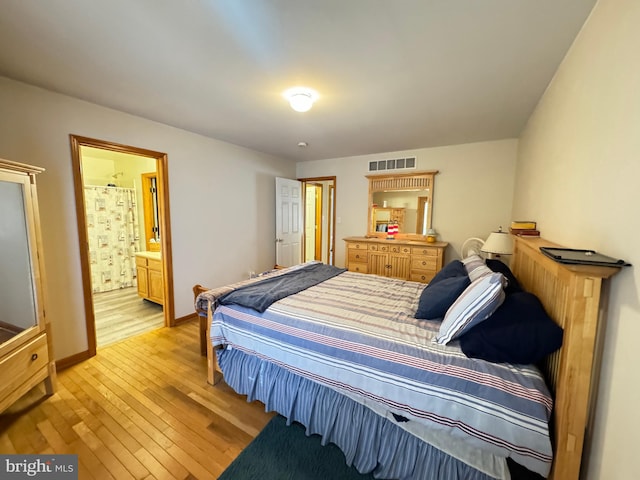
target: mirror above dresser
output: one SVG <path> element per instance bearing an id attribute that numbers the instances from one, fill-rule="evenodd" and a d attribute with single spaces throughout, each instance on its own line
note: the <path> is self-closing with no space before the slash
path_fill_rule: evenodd
<path id="1" fill-rule="evenodd" d="M 435 236 L 431 234 L 432 222 L 434 178 L 438 171 L 424 171 L 408 174 L 395 174 L 369 175 L 368 228 L 365 236 L 345 238 L 346 250 L 346 268 L 350 271 L 384 276 L 419 282 L 428 283 L 442 267 L 447 243 L 435 241 Z"/>
<path id="2" fill-rule="evenodd" d="M 391 223 L 397 225 L 397 238 L 426 239 L 427 232 L 432 228 L 433 194 L 435 176 L 439 171 L 423 171 L 405 174 L 368 175 L 369 185 L 368 217 L 367 221 L 368 229 L 367 236 L 383 238 L 387 236 L 388 228 Z"/>

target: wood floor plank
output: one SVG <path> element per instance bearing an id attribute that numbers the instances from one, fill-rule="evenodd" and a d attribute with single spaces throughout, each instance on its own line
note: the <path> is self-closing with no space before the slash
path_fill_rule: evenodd
<path id="1" fill-rule="evenodd" d="M 138 296 L 136 286 L 107 292 L 96 293 L 92 294 L 95 320 L 97 346 L 101 348 L 130 337 L 156 329 L 164 327 L 164 316 L 162 306 L 145 300 Z"/>
<path id="2" fill-rule="evenodd" d="M 10 439 L 8 435 L 0 435 L 0 452 L 2 452 L 6 454 L 17 454 L 15 447 Z"/>
<path id="3" fill-rule="evenodd" d="M 205 410 L 198 408 L 197 404 L 192 403 L 186 404 L 183 399 L 188 398 L 172 386 L 168 386 L 157 376 L 152 374 L 148 368 L 141 369 L 133 373 L 123 370 L 109 359 L 102 358 L 101 363 L 112 372 L 118 372 L 121 377 L 127 376 L 132 382 L 132 387 L 137 389 L 152 402 L 165 411 L 171 411 L 174 419 L 186 426 L 190 435 L 202 436 L 203 441 L 216 441 L 216 436 L 208 436 L 206 431 L 201 430 L 202 425 L 211 421 L 211 416 L 204 414 Z M 120 366 L 127 366 L 128 358 L 119 356 Z"/>
<path id="4" fill-rule="evenodd" d="M 218 415 L 223 415 L 233 404 L 235 408 L 243 409 L 242 404 L 238 404 L 238 396 L 225 383 L 217 386 L 221 391 L 219 395 L 212 398 L 208 398 L 208 386 L 204 381 L 194 382 L 188 368 L 183 365 L 178 365 L 172 364 L 165 367 L 170 370 L 170 374 L 182 379 L 178 382 L 178 386 L 184 386 L 186 390 L 192 390 L 184 393 L 186 393 L 193 399 L 205 406 Z M 256 409 L 250 407 L 241 415 L 234 416 L 232 420 L 239 428 L 244 429 L 251 435 L 255 437 L 256 431 L 248 427 L 246 422 L 240 420 L 240 418 L 252 421 L 257 418 L 251 418 Z M 151 357 L 155 359 L 159 362 L 163 360 L 155 357 L 156 353 L 144 344 L 140 349 L 147 357 Z M 158 337 L 152 348 L 156 348 L 164 342 L 157 331 L 153 334 Z M 260 431 L 264 425 L 259 425 Z M 205 398 L 205 401 L 200 401 L 201 398 Z M 264 418 L 261 414 L 258 418 Z M 250 405 L 245 402 L 244 405 Z"/>
<path id="5" fill-rule="evenodd" d="M 77 433 L 73 430 L 72 426 L 60 413 L 56 405 L 56 402 L 60 395 L 57 393 L 41 405 L 41 409 L 56 430 L 68 445 L 69 445 L 78 439 Z"/>
<path id="6" fill-rule="evenodd" d="M 108 382 L 108 384 L 98 383 L 98 389 L 104 396 L 106 400 L 116 407 L 131 421 L 130 428 L 136 437 L 141 439 L 144 443 L 144 448 L 148 450 L 169 472 L 177 478 L 181 478 L 187 475 L 186 470 L 167 453 L 166 449 L 171 446 L 171 442 L 165 437 L 137 411 L 138 405 L 131 405 L 117 394 L 122 392 L 115 392 L 109 388 L 114 386 L 113 382 Z M 88 370 L 92 369 L 88 366 L 84 368 L 76 371 L 87 380 L 95 382 L 99 381 L 97 378 L 91 377 Z M 100 376 L 101 380 L 106 380 L 105 376 Z M 130 396 L 125 400 L 134 400 Z"/>
<path id="7" fill-rule="evenodd" d="M 107 469 L 80 436 L 79 439 L 71 444 L 71 450 L 78 455 L 79 461 L 83 463 L 87 470 L 91 472 L 91 474 L 95 479 L 102 480 L 108 480 L 116 478 Z"/>
<path id="8" fill-rule="evenodd" d="M 131 474 L 93 431 L 86 423 L 82 422 L 74 426 L 75 429 L 79 436 L 91 450 L 112 476 L 119 480 L 122 479 L 126 480 L 135 478 Z"/>
<path id="9" fill-rule="evenodd" d="M 162 479 L 178 479 L 183 477 L 176 477 L 159 462 L 149 451 L 144 449 L 140 449 L 135 455 L 140 461 L 144 465 L 152 472 L 153 478 Z"/>
<path id="10" fill-rule="evenodd" d="M 78 479 L 87 480 L 92 480 L 95 478 L 91 472 L 87 468 L 84 464 L 82 460 L 83 459 L 79 459 L 78 466 Z"/>
<path id="11" fill-rule="evenodd" d="M 206 359 L 199 354 L 199 323 L 195 320 L 170 329 L 163 328 L 121 341 L 100 349 L 97 356 L 58 373 L 58 392 L 46 398 L 40 385 L 0 415 L 0 451 L 10 453 L 76 453 L 79 460 L 78 471 L 80 480 L 133 478 L 138 479 L 210 480 L 216 478 L 272 417 L 259 402 L 247 403 L 245 397 L 236 394 L 224 382 L 214 387 L 206 383 Z"/>
<path id="12" fill-rule="evenodd" d="M 48 418 L 37 424 L 38 429 L 56 454 L 62 454 L 71 453 L 68 450 L 69 446 L 64 440 L 57 430 L 56 430 L 51 421 Z"/>
<path id="13" fill-rule="evenodd" d="M 84 422 L 73 427 L 79 436 L 88 444 L 113 475 L 117 473 L 117 478 L 142 478 L 150 473 L 140 463 L 109 430 L 102 422 L 99 417 L 93 414 L 89 409 L 90 404 L 83 403 L 81 399 L 86 400 L 85 394 L 66 377 L 65 382 L 66 389 L 60 392 L 64 398 L 72 397 L 77 410 Z M 88 428 L 81 428 L 82 424 Z M 122 472 L 123 468 L 127 471 Z"/>
<path id="14" fill-rule="evenodd" d="M 103 424 L 108 428 L 130 452 L 136 452 L 143 446 L 130 434 L 130 428 L 132 424 L 128 419 L 120 415 L 120 411 L 108 402 L 100 402 L 103 398 L 97 390 L 74 372 L 70 370 L 64 381 L 64 386 L 72 391 Z"/>
<path id="15" fill-rule="evenodd" d="M 172 442 L 173 452 L 178 452 L 186 448 L 193 457 L 197 457 L 203 463 L 208 464 L 215 461 L 200 449 L 208 447 L 206 442 L 196 443 L 197 436 L 184 424 L 182 420 L 174 416 L 174 409 L 167 411 L 155 403 L 137 388 L 145 391 L 147 387 L 139 382 L 135 382 L 132 377 L 128 377 L 128 382 L 122 378 L 122 369 L 116 368 L 110 370 L 112 374 L 110 378 L 114 383 L 111 388 L 120 391 L 121 395 L 133 397 L 128 401 L 130 405 L 137 401 L 138 412 L 148 420 L 153 420 L 154 427 L 163 432 L 167 439 Z M 107 369 L 100 361 L 94 364 L 96 368 L 106 374 Z M 174 448 L 179 444 L 181 448 Z"/>
<path id="16" fill-rule="evenodd" d="M 218 464 L 226 467 L 240 451 L 240 447 L 229 450 L 227 443 L 232 438 L 244 438 L 242 446 L 248 444 L 253 437 L 235 427 L 231 423 L 206 409 L 173 386 L 164 386 L 161 390 L 155 389 L 159 396 L 168 400 L 165 406 L 168 410 L 172 404 L 173 409 L 183 412 L 177 418 L 191 429 L 190 435 L 194 434 L 204 438 L 209 441 L 211 446 L 217 446 L 223 454 L 216 457 Z M 149 370 L 155 367 L 147 364 L 145 369 L 139 369 L 137 373 L 141 378 L 148 379 L 161 387 L 164 383 Z M 202 425 L 201 421 L 209 425 L 207 429 L 211 436 L 207 437 L 193 427 Z M 121 365 L 125 365 L 129 358 L 121 357 Z M 225 428 L 220 429 L 216 428 L 212 429 L 211 425 L 221 426 L 225 424 Z M 175 392 L 168 399 L 165 390 Z M 149 382 L 137 385 L 141 390 Z M 199 411 L 203 420 L 196 420 Z M 123 350 L 122 345 L 117 345 L 116 349 Z M 149 388 L 144 392 L 149 396 Z M 163 400 L 158 399 L 158 403 L 163 403 Z M 136 362 L 135 358 L 129 361 Z M 183 409 L 179 406 L 184 403 Z M 237 398 L 244 399 L 238 396 L 234 393 Z M 230 455 L 229 451 L 235 452 Z M 198 443 L 202 443 L 198 438 Z"/>

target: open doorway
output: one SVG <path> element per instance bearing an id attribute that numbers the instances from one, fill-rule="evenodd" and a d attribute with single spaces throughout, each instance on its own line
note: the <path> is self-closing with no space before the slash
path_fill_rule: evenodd
<path id="1" fill-rule="evenodd" d="M 331 265 L 335 265 L 335 211 L 336 205 L 335 200 L 336 176 L 329 177 L 319 177 L 298 179 L 303 183 L 304 201 L 304 256 L 304 261 L 318 260 Z"/>
<path id="2" fill-rule="evenodd" d="M 172 279 L 168 198 L 167 157 L 163 153 L 71 135 L 72 156 L 85 306 L 89 357 L 95 355 L 97 348 L 149 329 L 173 325 L 175 319 L 173 303 L 173 283 Z M 149 178 L 154 178 L 154 189 L 146 193 L 143 186 Z M 153 213 L 145 212 L 143 206 L 151 200 Z M 155 234 L 150 238 L 146 228 L 149 223 L 153 226 Z"/>
<path id="3" fill-rule="evenodd" d="M 323 208 L 323 185 L 319 183 L 306 182 L 305 187 L 305 255 L 305 261 L 318 260 L 323 261 L 322 250 L 322 240 L 324 228 L 324 219 L 322 214 Z"/>

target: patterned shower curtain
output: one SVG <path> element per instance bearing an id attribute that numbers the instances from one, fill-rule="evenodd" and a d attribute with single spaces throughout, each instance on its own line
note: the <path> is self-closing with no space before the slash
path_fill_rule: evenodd
<path id="1" fill-rule="evenodd" d="M 103 292 L 122 288 L 135 286 L 136 271 L 135 258 L 135 252 L 139 251 L 139 230 L 136 205 L 136 197 L 135 190 L 130 188 L 91 186 L 84 186 L 87 227 L 89 246 L 89 256 L 92 280 L 92 289 L 94 293 Z"/>

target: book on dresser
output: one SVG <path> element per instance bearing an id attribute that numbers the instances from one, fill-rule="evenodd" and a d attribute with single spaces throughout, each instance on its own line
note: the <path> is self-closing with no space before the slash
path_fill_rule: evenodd
<path id="1" fill-rule="evenodd" d="M 519 230 L 536 230 L 537 228 L 537 223 L 534 221 L 512 221 L 510 227 L 510 229 Z"/>
<path id="2" fill-rule="evenodd" d="M 513 235 L 522 236 L 540 236 L 540 231 L 536 229 L 518 229 L 510 228 L 509 232 Z"/>

